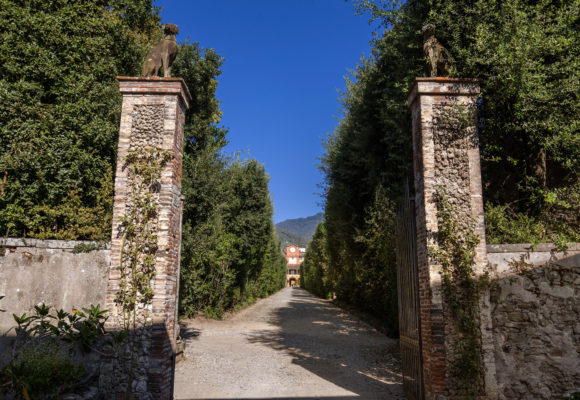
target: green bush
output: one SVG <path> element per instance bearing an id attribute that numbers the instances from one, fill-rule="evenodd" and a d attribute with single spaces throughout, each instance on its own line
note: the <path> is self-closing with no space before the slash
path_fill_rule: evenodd
<path id="1" fill-rule="evenodd" d="M 565 222 L 555 218 L 547 212 L 537 215 L 532 215 L 522 212 L 516 212 L 506 205 L 495 205 L 487 204 L 485 212 L 486 234 L 486 240 L 488 244 L 512 243 L 529 243 L 533 245 L 549 242 L 554 243 L 560 248 L 564 249 L 569 242 L 576 242 L 580 241 L 580 232 Z"/>
<path id="2" fill-rule="evenodd" d="M 9 364 L 0 370 L 0 384 L 3 390 L 19 398 L 26 399 L 58 399 L 59 395 L 75 388 L 86 374 L 86 370 L 81 366 L 72 362 L 64 347 L 56 341 L 52 340 L 47 342 L 32 344 L 23 348 Z"/>
<path id="3" fill-rule="evenodd" d="M 99 305 L 79 310 L 74 310 L 70 313 L 60 310 L 53 311 L 43 303 L 34 307 L 31 315 L 24 314 L 20 316 L 14 315 L 16 338 L 13 351 L 13 357 L 6 366 L 0 369 L 0 390 L 22 399 L 56 399 L 59 395 L 76 387 L 86 376 L 86 369 L 73 361 L 77 351 L 87 352 L 95 349 L 104 343 L 107 333 L 104 328 L 106 310 L 101 310 Z"/>

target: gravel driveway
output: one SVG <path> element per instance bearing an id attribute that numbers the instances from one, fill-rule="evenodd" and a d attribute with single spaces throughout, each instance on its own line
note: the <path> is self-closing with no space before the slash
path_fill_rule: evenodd
<path id="1" fill-rule="evenodd" d="M 182 328 L 182 335 L 187 341 L 185 360 L 178 364 L 176 371 L 175 399 L 382 399 L 404 399 L 399 364 L 393 353 L 397 348 L 397 342 L 386 337 L 355 317 L 326 301 L 318 298 L 299 288 L 287 288 L 223 321 L 201 319 L 187 320 Z"/>

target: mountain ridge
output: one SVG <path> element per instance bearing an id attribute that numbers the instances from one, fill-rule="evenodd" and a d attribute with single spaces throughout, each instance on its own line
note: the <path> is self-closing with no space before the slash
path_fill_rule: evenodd
<path id="1" fill-rule="evenodd" d="M 311 240 L 314 233 L 319 222 L 323 220 L 324 213 L 320 212 L 309 217 L 289 219 L 279 222 L 275 226 L 283 247 L 288 244 L 294 244 L 306 247 Z"/>

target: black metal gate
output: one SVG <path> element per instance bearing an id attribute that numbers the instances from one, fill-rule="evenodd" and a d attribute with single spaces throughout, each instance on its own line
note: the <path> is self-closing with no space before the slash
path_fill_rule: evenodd
<path id="1" fill-rule="evenodd" d="M 402 368 L 404 384 L 404 390 L 409 400 L 424 400 L 423 390 L 421 344 L 419 317 L 418 267 L 417 262 L 415 213 L 414 200 L 410 199 L 409 188 L 407 184 L 404 198 L 396 218 L 396 237 L 398 296 L 399 325 Z"/>

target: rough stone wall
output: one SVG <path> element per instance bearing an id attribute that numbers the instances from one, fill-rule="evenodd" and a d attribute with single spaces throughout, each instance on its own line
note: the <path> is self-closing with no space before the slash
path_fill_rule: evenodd
<path id="1" fill-rule="evenodd" d="M 442 100 L 433 105 L 434 154 L 435 158 L 434 170 L 435 184 L 445 192 L 447 200 L 454 211 L 454 216 L 459 224 L 459 229 L 464 231 L 466 236 L 471 230 L 479 237 L 480 242 L 476 249 L 475 270 L 480 275 L 484 273 L 487 263 L 486 259 L 485 236 L 479 155 L 479 142 L 476 126 L 477 111 L 474 102 L 466 101 L 454 101 Z M 451 365 L 455 360 L 453 349 L 459 335 L 445 301 L 443 301 L 443 308 L 445 331 L 446 365 Z M 483 362 L 487 371 L 493 371 L 493 342 L 491 336 L 482 334 L 482 344 Z M 485 292 L 479 306 L 482 312 L 479 317 L 483 334 L 491 327 L 490 308 L 484 300 Z M 486 394 L 491 398 L 495 393 L 494 377 L 481 375 L 480 380 L 481 394 Z M 446 379 L 451 397 L 459 395 L 454 389 L 460 386 L 447 368 Z M 476 98 L 471 96 L 472 101 Z"/>
<path id="2" fill-rule="evenodd" d="M 464 105 L 457 105 L 453 102 L 440 102 L 433 107 L 434 115 L 433 128 L 436 132 L 433 136 L 435 161 L 434 165 L 435 183 L 445 190 L 449 202 L 457 211 L 459 222 L 466 222 L 473 219 L 470 200 L 471 195 L 470 190 L 469 158 L 468 150 L 478 149 L 478 140 L 475 128 L 475 122 L 471 116 L 475 111 L 472 104 Z M 461 118 L 470 119 L 470 126 L 465 126 Z"/>
<path id="3" fill-rule="evenodd" d="M 580 244 L 572 244 L 566 253 L 558 252 L 549 244 L 541 244 L 532 250 L 528 245 L 488 245 L 488 259 L 499 279 L 490 296 L 492 311 L 494 344 L 497 380 L 501 399 L 559 399 L 572 392 L 580 392 Z"/>
<path id="4" fill-rule="evenodd" d="M 468 113 L 473 113 L 473 104 L 460 105 L 455 102 L 444 101 L 434 105 L 433 109 L 434 149 L 435 160 L 434 169 L 435 182 L 439 190 L 444 191 L 447 200 L 455 212 L 454 216 L 467 235 L 474 220 L 470 200 L 471 196 L 470 189 L 469 162 L 468 150 L 477 148 L 477 137 L 474 120 L 468 127 L 463 126 L 460 119 Z M 452 350 L 457 339 L 460 335 L 456 328 L 456 324 L 452 316 L 444 297 L 442 302 L 443 312 L 445 355 L 447 391 L 451 396 L 457 395 L 456 390 L 460 385 L 455 379 L 449 366 L 453 364 L 456 358 Z M 483 384 L 482 378 L 479 385 Z"/>
<path id="5" fill-rule="evenodd" d="M 14 326 L 13 313 L 20 315 L 25 312 L 29 313 L 32 306 L 42 302 L 70 312 L 73 307 L 85 307 L 91 304 L 105 305 L 105 298 L 110 255 L 110 250 L 105 246 L 95 250 L 77 253 L 72 251 L 79 245 L 95 245 L 95 242 L 24 239 L 15 239 L 10 238 L 0 240 L 0 294 L 6 297 L 0 301 L 0 308 L 7 311 L 0 314 L 0 336 Z M 2 342 L 0 342 L 0 355 L 2 352 Z"/>

